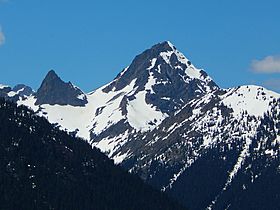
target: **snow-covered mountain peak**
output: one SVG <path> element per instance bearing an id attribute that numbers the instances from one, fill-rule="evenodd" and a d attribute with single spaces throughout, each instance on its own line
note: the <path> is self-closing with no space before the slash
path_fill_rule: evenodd
<path id="1" fill-rule="evenodd" d="M 176 49 L 176 48 L 170 41 L 166 41 L 171 48 Z"/>
<path id="2" fill-rule="evenodd" d="M 94 146 L 98 147 L 117 163 L 122 165 L 131 172 L 139 174 L 144 180 L 158 188 L 176 195 L 187 195 L 189 201 L 198 200 L 195 209 L 206 209 L 207 205 L 211 203 L 211 209 L 224 209 L 227 205 L 220 207 L 219 201 L 224 199 L 229 202 L 228 198 L 240 193 L 247 193 L 250 186 L 261 174 L 270 163 L 275 160 L 275 167 L 278 177 L 279 171 L 280 137 L 280 95 L 262 87 L 250 85 L 227 89 L 220 89 L 204 71 L 195 67 L 174 45 L 167 41 L 153 46 L 136 57 L 129 66 L 119 73 L 113 81 L 88 94 L 84 94 L 80 89 L 69 82 L 65 83 L 52 70 L 48 73 L 37 93 L 25 98 L 19 96 L 22 89 L 21 85 L 15 88 L 0 86 L 0 96 L 8 97 L 18 103 L 31 107 L 37 114 L 45 116 L 51 123 L 55 123 L 61 128 L 86 139 Z M 265 184 L 259 188 L 266 190 L 267 180 L 263 179 Z M 82 101 L 82 106 L 75 104 L 77 99 Z M 255 208 L 236 208 L 231 209 L 257 209 Z M 39 99 L 45 103 L 38 104 Z M 211 191 L 205 191 L 205 186 Z M 240 187 L 240 191 L 230 191 L 235 190 Z M 183 203 L 187 200 L 182 197 Z"/>
<path id="3" fill-rule="evenodd" d="M 167 41 L 157 44 L 146 50 L 142 53 L 136 56 L 130 65 L 122 71 L 108 87 L 104 88 L 105 93 L 114 89 L 119 90 L 129 84 L 132 80 L 136 78 L 138 80 L 137 84 L 142 85 L 139 83 L 147 82 L 150 74 L 153 74 L 154 77 L 160 78 L 160 81 L 164 81 L 169 80 L 169 82 L 173 82 L 170 77 L 174 74 L 180 75 L 184 80 L 185 82 L 189 82 L 192 79 L 196 79 L 203 80 L 209 82 L 213 80 L 203 71 L 197 68 L 192 64 L 190 60 L 185 57 L 171 42 Z"/>
<path id="4" fill-rule="evenodd" d="M 160 53 L 161 52 L 168 51 L 172 51 L 176 50 L 176 47 L 169 41 L 163 41 L 163 42 L 156 44 L 150 48 Z"/>
<path id="5" fill-rule="evenodd" d="M 263 116 L 264 113 L 269 110 L 269 104 L 276 99 L 280 99 L 280 94 L 274 92 L 266 89 L 262 87 L 253 85 L 249 85 L 245 86 L 240 86 L 236 88 L 234 88 L 228 89 L 226 94 L 222 96 L 222 102 L 230 108 L 234 109 L 233 110 L 234 115 L 240 116 L 243 112 L 247 112 L 250 115 L 257 116 L 255 117 L 262 116 Z"/>
<path id="6" fill-rule="evenodd" d="M 10 86 L 6 85 L 0 84 L 0 89 L 1 89 L 5 88 Z"/>
<path id="7" fill-rule="evenodd" d="M 219 88 L 208 75 L 202 70 L 197 69 L 171 42 L 167 41 L 155 45 L 136 56 L 132 63 L 119 74 L 117 76 L 113 81 L 102 89 L 104 93 L 108 93 L 112 91 L 121 91 L 135 80 L 134 88 L 136 89 L 134 96 L 143 90 L 146 93 L 144 94 L 146 103 L 154 105 L 163 112 L 168 114 L 180 108 L 186 101 L 217 89 Z"/>
<path id="8" fill-rule="evenodd" d="M 0 85 L 0 97 L 4 97 L 4 98 L 15 102 L 19 100 L 25 99 L 29 96 L 33 94 L 34 92 L 31 88 L 23 84 L 19 84 L 14 87 L 13 88 L 7 85 Z"/>
<path id="9" fill-rule="evenodd" d="M 173 69 L 175 74 L 178 73 L 187 77 L 189 77 L 189 80 L 194 79 L 204 80 L 207 79 L 208 81 L 212 80 L 203 70 L 196 68 L 190 60 L 182 53 L 169 41 L 166 41 L 159 44 L 153 46 L 151 49 L 154 50 L 160 53 L 154 53 L 158 56 L 151 59 L 151 64 L 148 70 L 150 70 L 155 67 L 158 59 L 161 60 L 163 59 L 165 63 L 169 65 Z"/>

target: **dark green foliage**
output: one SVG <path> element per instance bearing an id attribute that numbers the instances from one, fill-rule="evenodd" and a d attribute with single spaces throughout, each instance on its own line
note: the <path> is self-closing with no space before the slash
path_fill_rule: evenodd
<path id="1" fill-rule="evenodd" d="M 226 146 L 222 143 L 221 143 L 206 153 L 184 172 L 173 185 L 172 189 L 169 189 L 168 192 L 169 193 L 187 206 L 190 206 L 192 210 L 206 209 L 207 207 L 217 195 L 221 192 L 228 177 L 228 173 L 234 165 L 235 161 L 238 156 L 238 150 L 230 150 L 223 152 L 220 151 Z M 228 160 L 226 161 L 222 160 L 224 156 Z"/>
<path id="2" fill-rule="evenodd" d="M 114 165 L 112 161 L 99 151 L 81 139 L 75 138 L 60 130 L 52 125 L 45 119 L 37 116 L 29 109 L 0 99 L 0 181 L 0 209 L 26 209 L 30 210 L 35 209 L 73 209 L 77 210 L 96 209 L 94 210 L 105 209 L 130 209 L 168 209 L 172 210 L 177 209 L 183 209 L 175 203 L 169 200 L 164 194 L 152 189 L 146 185 L 137 177 L 129 174 L 119 167 Z"/>

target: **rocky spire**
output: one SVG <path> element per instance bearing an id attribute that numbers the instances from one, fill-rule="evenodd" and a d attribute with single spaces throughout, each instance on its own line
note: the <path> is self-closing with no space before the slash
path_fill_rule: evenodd
<path id="1" fill-rule="evenodd" d="M 78 88 L 74 86 L 71 82 L 66 83 L 60 79 L 60 77 L 56 74 L 54 70 L 50 70 L 47 74 L 40 87 L 35 95 L 37 99 L 35 104 L 38 105 L 45 104 L 56 105 L 54 104 L 61 105 L 83 106 L 87 103 L 87 98 L 85 94 Z"/>

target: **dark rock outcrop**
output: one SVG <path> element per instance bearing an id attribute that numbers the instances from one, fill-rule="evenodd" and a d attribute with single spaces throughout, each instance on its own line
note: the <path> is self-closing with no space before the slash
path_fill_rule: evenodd
<path id="1" fill-rule="evenodd" d="M 27 86 L 23 84 L 19 84 L 12 88 L 8 86 L 4 87 L 3 86 L 0 90 L 0 97 L 2 97 L 6 99 L 7 100 L 15 102 L 19 101 L 20 99 L 24 99 L 29 96 L 33 94 L 34 92 L 31 87 Z"/>
<path id="2" fill-rule="evenodd" d="M 66 83 L 60 79 L 56 73 L 52 70 L 50 71 L 49 71 L 42 83 L 40 87 L 35 95 L 37 99 L 35 104 L 38 105 L 46 104 L 55 105 L 65 105 L 80 106 L 84 106 L 87 102 L 87 98 L 85 94 L 78 88 L 74 86 L 71 82 Z"/>
<path id="3" fill-rule="evenodd" d="M 133 94 L 135 95 L 139 92 L 146 89 L 149 93 L 146 96 L 146 102 L 155 106 L 160 110 L 165 113 L 171 114 L 178 109 L 188 101 L 203 95 L 210 90 L 216 90 L 219 88 L 215 83 L 203 70 L 199 70 L 194 67 L 191 62 L 184 58 L 182 54 L 168 41 L 163 42 L 155 45 L 151 48 L 136 56 L 129 67 L 121 72 L 115 79 L 115 80 L 102 90 L 107 93 L 113 90 L 117 91 L 121 90 L 135 80 L 135 87 L 138 90 Z M 198 78 L 194 78 L 187 73 L 189 68 L 197 72 L 201 76 Z M 147 84 L 154 82 L 156 83 L 152 85 L 152 90 L 148 90 L 147 89 Z M 165 100 L 169 98 L 171 100 Z"/>
<path id="4" fill-rule="evenodd" d="M 19 92 L 17 93 L 21 96 L 29 96 L 33 94 L 34 92 L 31 87 L 27 86 L 23 84 L 19 84 L 17 85 L 13 88 L 14 93 L 15 92 Z"/>

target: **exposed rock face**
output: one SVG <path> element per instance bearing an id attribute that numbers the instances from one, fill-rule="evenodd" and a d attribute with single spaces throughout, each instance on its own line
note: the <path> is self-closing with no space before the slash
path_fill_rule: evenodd
<path id="1" fill-rule="evenodd" d="M 61 80 L 53 70 L 49 71 L 35 95 L 37 99 L 35 104 L 38 105 L 46 104 L 55 105 L 64 105 L 79 106 L 83 106 L 87 103 L 87 99 L 85 94 L 78 88 L 74 86 L 71 82 L 66 83 Z"/>
<path id="2" fill-rule="evenodd" d="M 32 95 L 35 92 L 30 87 L 23 84 L 18 84 L 13 88 L 6 86 L 0 85 L 0 97 L 2 97 L 6 99 L 11 101 L 16 102 L 19 100 L 23 100 Z"/>
<path id="3" fill-rule="evenodd" d="M 50 72 L 37 93 L 37 105 L 40 93 L 46 104 L 71 104 L 67 108 L 60 106 L 51 107 L 43 105 L 35 108 L 39 113 L 68 131 L 74 131 L 77 135 L 86 139 L 94 146 L 98 147 L 117 163 L 121 165 L 129 171 L 138 175 L 149 184 L 170 194 L 192 209 L 280 209 L 279 203 L 280 191 L 275 187 L 280 180 L 280 168 L 279 164 L 280 154 L 280 95 L 261 87 L 251 85 L 227 89 L 221 89 L 215 83 L 203 70 L 197 68 L 169 42 L 163 42 L 152 47 L 136 57 L 129 66 L 122 71 L 112 82 L 86 95 L 89 102 L 82 107 L 78 107 L 64 98 L 68 95 L 77 100 L 76 92 L 66 93 L 73 88 L 71 84 L 62 82 L 54 72 Z M 34 98 L 30 98 L 20 104 L 34 104 Z M 4 87 L 4 92 L 10 91 Z M 63 102 L 57 100 L 63 99 Z"/>
<path id="4" fill-rule="evenodd" d="M 280 192 L 274 187 L 280 179 L 280 168 L 279 164 L 280 154 L 280 100 L 278 95 L 259 87 L 249 86 L 224 91 L 217 91 L 198 99 L 193 100 L 185 105 L 176 115 L 165 119 L 158 127 L 151 131 L 144 133 L 128 133 L 124 139 L 128 139 L 124 145 L 113 153 L 113 157 L 125 157 L 120 164 L 132 173 L 136 173 L 144 180 L 155 187 L 159 188 L 175 197 L 191 209 L 240 209 L 279 209 L 278 199 Z M 258 114 L 249 106 L 249 101 L 255 103 L 258 109 L 268 110 Z M 238 104 L 237 108 L 233 104 Z"/>
<path id="5" fill-rule="evenodd" d="M 19 84 L 17 85 L 13 88 L 14 93 L 15 92 L 19 92 L 17 93 L 21 96 L 29 96 L 33 94 L 34 92 L 31 87 L 27 86 L 23 84 Z"/>
<path id="6" fill-rule="evenodd" d="M 176 110 L 177 110 L 189 100 L 200 96 L 212 90 L 218 89 L 218 87 L 212 79 L 202 70 L 195 68 L 190 61 L 169 42 L 167 41 L 154 45 L 152 48 L 148 49 L 141 54 L 135 57 L 130 66 L 124 70 L 116 77 L 114 81 L 104 88 L 103 91 L 107 93 L 111 91 L 120 91 L 128 85 L 134 80 L 136 80 L 134 85 L 137 90 L 135 91 L 135 95 L 141 91 L 147 91 L 146 98 L 146 102 L 155 106 L 164 113 L 170 114 Z"/>

